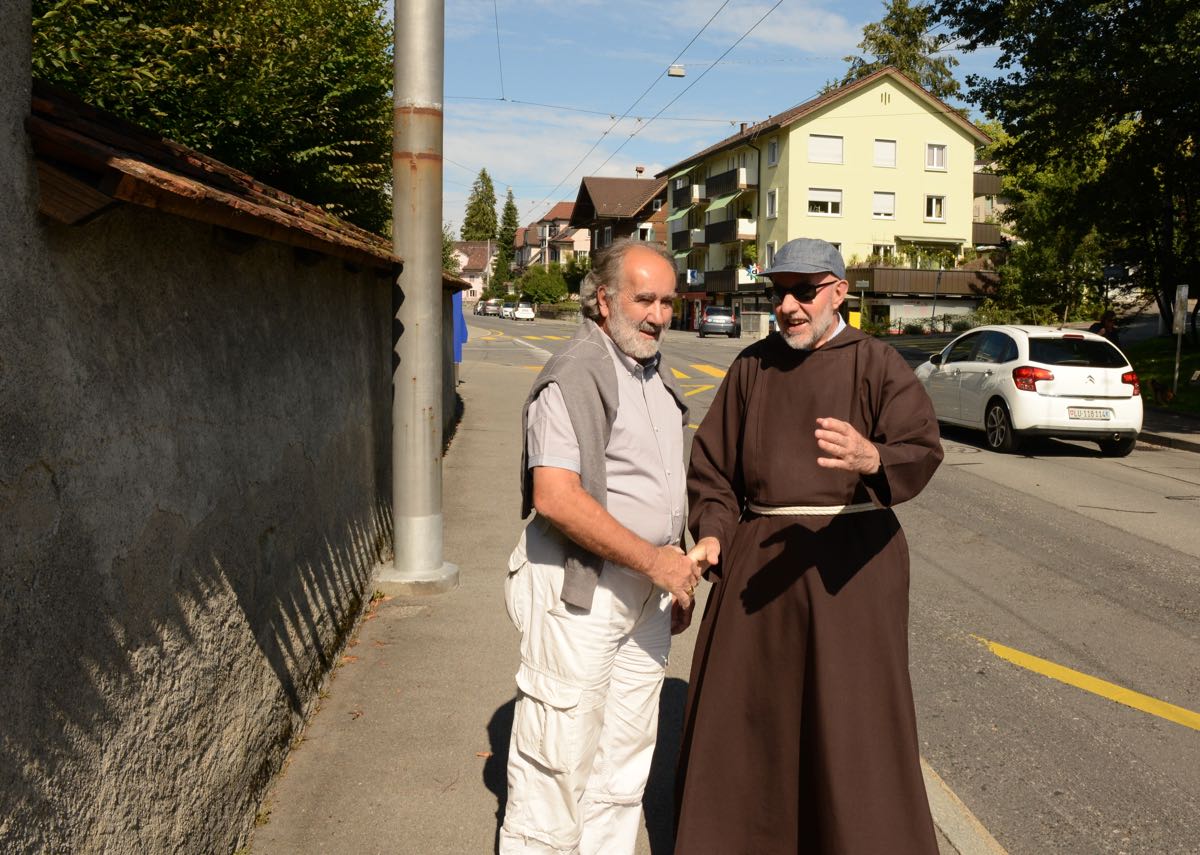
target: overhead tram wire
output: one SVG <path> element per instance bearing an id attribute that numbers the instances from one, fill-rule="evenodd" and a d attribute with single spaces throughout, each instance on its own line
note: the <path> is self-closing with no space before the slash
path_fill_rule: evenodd
<path id="1" fill-rule="evenodd" d="M 495 17 L 495 26 L 497 49 L 498 58 L 499 78 L 501 94 L 501 100 L 506 100 L 505 96 L 504 81 L 500 35 L 500 31 L 497 0 L 493 0 L 493 4 Z"/>
<path id="2" fill-rule="evenodd" d="M 669 102 L 656 114 L 640 126 L 616 149 L 609 156 L 596 170 L 601 169 L 635 137 L 659 117 L 663 112 L 674 104 L 697 84 L 764 21 L 777 8 L 782 4 L 783 0 L 778 1 L 769 9 L 710 66 L 682 91 Z"/>
<path id="3" fill-rule="evenodd" d="M 620 118 L 613 120 L 612 124 L 607 127 L 604 132 L 600 134 L 600 138 L 593 143 L 591 148 L 581 157 L 579 162 L 568 171 L 554 188 L 538 201 L 529 206 L 526 212 L 528 214 L 532 214 L 534 210 L 549 201 L 554 194 L 558 192 L 559 187 L 562 187 L 571 176 L 575 174 L 576 169 L 580 168 L 584 163 L 600 145 L 612 130 L 612 129 L 625 120 L 626 116 L 633 112 L 635 107 L 642 102 L 642 98 L 646 97 L 649 93 L 659 81 L 666 76 L 665 72 L 660 72 L 653 79 L 642 94 L 637 96 L 637 100 L 630 104 L 629 109 L 626 109 L 624 113 L 620 114 Z M 697 38 L 700 38 L 704 31 L 708 29 L 708 25 L 713 23 L 716 18 L 726 6 L 730 5 L 730 0 L 725 0 L 697 32 L 678 54 L 674 59 L 667 63 L 668 68 L 678 62 L 680 57 L 684 55 L 692 45 L 696 43 Z M 607 159 L 612 161 L 612 155 Z M 659 110 L 660 115 L 663 110 Z M 692 89 L 690 85 L 688 89 Z"/>

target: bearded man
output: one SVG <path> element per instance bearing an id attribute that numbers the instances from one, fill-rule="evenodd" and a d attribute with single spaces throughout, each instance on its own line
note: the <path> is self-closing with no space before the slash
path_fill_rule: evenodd
<path id="1" fill-rule="evenodd" d="M 570 341 L 548 362 L 534 383 L 523 414 L 525 445 L 522 467 L 522 517 L 537 509 L 511 557 L 505 589 L 508 613 L 522 636 L 517 701 L 508 762 L 508 800 L 499 845 L 500 853 L 634 853 L 642 802 L 657 733 L 658 705 L 672 633 L 687 627 L 700 566 L 679 548 L 685 519 L 683 432 L 688 410 L 669 370 L 662 365 L 658 347 L 672 315 L 676 275 L 673 257 L 655 245 L 620 239 L 600 255 L 580 288 L 583 322 Z"/>
<path id="2" fill-rule="evenodd" d="M 688 481 L 691 533 L 715 565 L 706 571 L 713 585 L 697 636 L 677 782 L 676 855 L 793 855 L 800 853 L 935 855 L 937 848 L 921 773 L 907 652 L 909 563 L 905 537 L 891 507 L 916 495 L 928 482 L 943 457 L 933 405 L 896 350 L 846 325 L 837 312 L 849 289 L 840 252 L 826 241 L 799 238 L 783 245 L 767 269 L 779 332 L 746 348 L 734 361 L 694 439 Z"/>

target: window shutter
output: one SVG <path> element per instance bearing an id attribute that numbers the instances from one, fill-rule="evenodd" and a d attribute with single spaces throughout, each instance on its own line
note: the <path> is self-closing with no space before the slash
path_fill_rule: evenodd
<path id="1" fill-rule="evenodd" d="M 876 139 L 874 142 L 874 165 L 885 167 L 896 167 L 896 140 L 890 140 Z"/>
<path id="2" fill-rule="evenodd" d="M 813 162 L 838 163 L 843 163 L 843 138 L 839 136 L 830 136 L 811 134 L 809 138 L 809 160 Z"/>

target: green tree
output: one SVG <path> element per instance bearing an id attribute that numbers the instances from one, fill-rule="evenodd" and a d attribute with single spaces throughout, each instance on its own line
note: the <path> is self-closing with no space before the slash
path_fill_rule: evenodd
<path id="1" fill-rule="evenodd" d="M 1096 233 L 1106 261 L 1137 270 L 1138 282 L 1155 295 L 1162 316 L 1170 321 L 1176 283 L 1200 280 L 1200 165 L 1197 151 L 1200 103 L 1200 7 L 1192 0 L 1167 0 L 1110 4 L 1055 0 L 936 0 L 937 16 L 968 51 L 983 47 L 999 50 L 996 77 L 967 76 L 969 99 L 1000 121 L 1011 138 L 1002 155 L 1009 169 L 1076 171 L 1083 179 L 1077 187 L 1078 202 L 1062 215 L 1078 219 L 1072 226 L 1080 234 Z"/>
<path id="2" fill-rule="evenodd" d="M 227 163 L 264 182 L 383 235 L 390 219 L 392 38 L 382 0 L 33 0 L 33 71 L 36 76 L 66 88 L 92 104 Z"/>
<path id="3" fill-rule="evenodd" d="M 540 266 L 531 267 L 517 280 L 516 285 L 518 292 L 536 304 L 556 303 L 567 296 L 567 284 L 564 278 L 559 264 L 553 262 L 547 269 Z"/>
<path id="4" fill-rule="evenodd" d="M 514 244 L 517 231 L 519 227 L 519 216 L 512 189 L 508 188 L 497 238 L 497 253 L 494 266 L 493 281 L 498 284 L 505 284 L 513 278 L 511 267 L 514 258 L 515 248 Z"/>
<path id="5" fill-rule="evenodd" d="M 442 232 L 442 266 L 443 270 L 457 276 L 461 271 L 459 260 L 454 251 L 454 240 L 452 232 L 448 223 L 443 223 Z"/>
<path id="6" fill-rule="evenodd" d="M 466 204 L 464 219 L 460 232 L 463 240 L 496 240 L 497 234 L 496 197 L 493 183 L 485 168 L 482 168 L 476 178 Z"/>
<path id="7" fill-rule="evenodd" d="M 582 281 L 591 268 L 590 256 L 582 254 L 573 254 L 562 269 L 562 274 L 567 286 L 568 292 L 578 294 Z"/>
<path id="8" fill-rule="evenodd" d="M 946 100 L 959 94 L 960 86 L 952 70 L 959 62 L 951 55 L 937 56 L 951 39 L 945 34 L 931 34 L 932 10 L 929 5 L 910 5 L 909 0 L 888 0 L 884 18 L 863 28 L 863 40 L 857 45 L 862 55 L 844 57 L 850 67 L 837 85 L 845 85 L 867 76 L 889 65 L 895 66 L 937 97 Z"/>

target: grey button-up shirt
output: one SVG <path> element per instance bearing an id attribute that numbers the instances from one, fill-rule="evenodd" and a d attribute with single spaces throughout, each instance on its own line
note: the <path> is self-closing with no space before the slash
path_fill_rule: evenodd
<path id="1" fill-rule="evenodd" d="M 624 353 L 605 335 L 616 371 L 618 387 L 618 409 L 605 457 L 607 488 L 607 510 L 620 523 L 655 546 L 674 543 L 683 523 L 686 488 L 683 454 L 683 438 L 679 407 L 658 374 L 658 358 L 645 366 Z M 547 466 L 580 472 L 580 449 L 558 384 L 549 384 L 529 406 L 527 438 L 528 466 Z"/>

